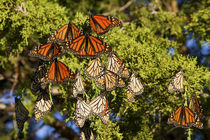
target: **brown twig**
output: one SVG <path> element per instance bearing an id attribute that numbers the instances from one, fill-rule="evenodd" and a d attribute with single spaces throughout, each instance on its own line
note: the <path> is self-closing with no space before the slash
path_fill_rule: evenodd
<path id="1" fill-rule="evenodd" d="M 19 57 L 18 55 L 17 60 L 14 67 L 15 72 L 14 77 L 13 84 L 10 91 L 10 104 L 12 104 L 12 99 L 14 90 L 18 82 L 19 72 Z"/>
<path id="2" fill-rule="evenodd" d="M 131 5 L 134 1 L 135 0 L 131 0 L 129 1 L 123 6 L 116 9 L 111 10 L 113 11 L 108 12 L 101 14 L 107 16 L 117 11 L 119 12 L 123 11 Z"/>

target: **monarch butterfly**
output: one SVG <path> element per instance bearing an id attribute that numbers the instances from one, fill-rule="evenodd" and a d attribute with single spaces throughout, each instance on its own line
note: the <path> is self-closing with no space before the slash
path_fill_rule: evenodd
<path id="1" fill-rule="evenodd" d="M 75 116 L 75 122 L 78 127 L 83 127 L 86 119 L 92 114 L 91 108 L 90 105 L 85 102 L 85 101 L 78 97 L 77 100 L 78 98 L 75 109 L 75 114 L 74 112 Z"/>
<path id="2" fill-rule="evenodd" d="M 108 58 L 108 63 L 106 67 L 108 71 L 109 70 L 121 76 L 122 77 L 128 78 L 129 77 L 129 73 L 127 68 L 126 68 L 124 64 L 118 56 L 113 53 L 111 53 Z"/>
<path id="3" fill-rule="evenodd" d="M 71 44 L 66 46 L 65 49 L 68 50 L 73 51 L 78 56 L 82 58 L 87 57 L 91 57 L 95 58 L 96 57 L 100 54 L 106 52 L 111 52 L 112 50 L 110 46 L 104 42 L 95 37 L 87 35 L 83 35 L 74 39 Z"/>
<path id="4" fill-rule="evenodd" d="M 118 81 L 118 85 L 116 86 L 123 88 L 121 87 L 125 87 L 125 83 L 121 77 L 119 77 Z"/>
<path id="5" fill-rule="evenodd" d="M 77 72 L 75 79 L 75 81 L 73 85 L 73 96 L 75 97 L 78 95 L 76 94 L 80 94 L 84 93 L 84 88 L 82 80 L 79 72 Z"/>
<path id="6" fill-rule="evenodd" d="M 98 85 L 98 86 L 103 88 L 107 91 L 111 91 L 115 89 L 119 84 L 117 83 L 119 83 L 118 79 L 119 79 L 118 75 L 108 70 L 105 70 L 102 75 L 95 80 Z"/>
<path id="7" fill-rule="evenodd" d="M 121 23 L 117 18 L 109 16 L 95 15 L 90 15 L 90 22 L 91 30 L 97 34 L 97 35 L 101 35 L 109 31 L 109 29 L 115 26 L 117 26 L 121 25 Z"/>
<path id="8" fill-rule="evenodd" d="M 87 77 L 91 79 L 95 79 L 94 80 L 103 74 L 103 70 L 104 68 L 102 64 L 101 60 L 98 56 L 97 58 L 93 60 L 89 63 L 87 67 L 85 67 L 84 72 Z"/>
<path id="9" fill-rule="evenodd" d="M 17 125 L 20 132 L 23 130 L 24 125 L 25 121 L 27 121 L 29 117 L 28 116 L 29 112 L 26 108 L 21 101 L 21 100 L 16 97 L 15 98 L 15 110 Z"/>
<path id="10" fill-rule="evenodd" d="M 94 132 L 92 128 L 90 128 L 90 124 L 86 122 L 85 122 L 84 126 L 81 128 L 80 139 L 81 140 L 94 140 L 95 139 Z"/>
<path id="11" fill-rule="evenodd" d="M 36 121 L 37 121 L 41 120 L 44 115 L 51 111 L 51 110 L 53 106 L 53 104 L 51 102 L 49 94 L 44 90 L 42 89 L 40 89 L 40 93 L 37 98 L 35 103 L 35 107 L 34 109 L 35 113 L 35 117 Z"/>
<path id="12" fill-rule="evenodd" d="M 48 42 L 53 42 L 58 41 L 62 43 L 67 42 L 71 43 L 73 39 L 74 39 L 79 36 L 83 34 L 83 31 L 82 31 L 75 25 L 70 22 L 68 22 L 70 23 L 63 26 L 52 34 L 48 39 Z"/>
<path id="13" fill-rule="evenodd" d="M 39 64 L 35 72 L 34 76 L 32 80 L 32 90 L 33 92 L 37 92 L 41 87 L 41 84 L 45 81 L 46 73 L 47 75 L 47 70 L 42 60 L 38 62 L 40 63 Z"/>
<path id="14" fill-rule="evenodd" d="M 197 113 L 195 114 L 202 118 L 204 118 L 204 116 L 202 108 L 201 108 L 198 100 L 195 94 L 193 94 L 190 101 L 189 106 L 190 109 L 195 113 Z"/>
<path id="15" fill-rule="evenodd" d="M 56 60 L 58 59 L 54 59 L 54 60 L 50 67 L 48 71 L 47 78 L 46 76 L 45 83 L 46 83 L 50 82 L 55 83 L 63 82 L 69 80 L 73 80 L 75 79 L 75 75 L 71 70 L 70 71 L 66 65 L 59 61 Z"/>
<path id="16" fill-rule="evenodd" d="M 133 70 L 133 72 L 130 78 L 127 89 L 127 96 L 128 100 L 132 102 L 133 100 L 133 96 L 135 95 L 139 95 L 143 93 L 144 89 L 143 85 L 142 84 L 137 77 L 137 75 Z"/>
<path id="17" fill-rule="evenodd" d="M 108 100 L 106 98 L 105 93 L 101 93 L 99 96 L 92 100 L 89 104 L 92 110 L 92 112 L 95 116 L 96 115 L 101 119 L 104 124 L 107 124 L 109 120 L 109 115 L 110 113 L 108 109 L 109 108 L 108 105 Z"/>
<path id="18" fill-rule="evenodd" d="M 174 91 L 183 92 L 184 91 L 184 87 L 183 83 L 184 77 L 183 76 L 183 72 L 181 69 L 172 79 L 172 80 L 169 85 L 168 88 L 168 92 L 171 93 L 176 92 Z"/>
<path id="19" fill-rule="evenodd" d="M 108 124 L 110 117 L 110 110 L 106 110 L 106 112 L 103 112 L 103 113 L 99 115 L 99 117 L 102 121 L 104 124 Z"/>
<path id="20" fill-rule="evenodd" d="M 175 110 L 176 111 L 172 113 L 170 118 L 168 120 L 168 124 L 174 124 L 176 126 L 182 127 L 184 128 L 194 126 L 200 128 L 201 128 L 203 124 L 202 124 L 198 118 L 196 121 L 195 115 L 189 108 L 183 105 L 182 105 L 180 106 L 179 107 L 179 108 Z"/>
<path id="21" fill-rule="evenodd" d="M 127 93 L 126 93 L 128 101 L 133 102 L 134 102 L 134 95 L 130 92 L 127 90 Z"/>
<path id="22" fill-rule="evenodd" d="M 56 43 L 49 43 L 41 46 L 37 46 L 31 51 L 30 51 L 29 55 L 32 56 L 41 58 L 43 60 L 48 60 L 46 61 L 53 59 L 62 55 L 63 54 L 61 50 L 61 47 Z"/>
<path id="23" fill-rule="evenodd" d="M 94 115 L 98 115 L 99 116 L 101 114 L 105 115 L 104 114 L 108 108 L 108 101 L 105 96 L 105 93 L 103 93 L 94 99 L 89 103 L 91 108 L 92 108 L 92 111 Z"/>
<path id="24" fill-rule="evenodd" d="M 171 116 L 168 120 L 168 124 L 174 124 L 176 126 L 180 126 L 184 128 L 193 126 L 193 125 L 195 122 L 195 116 L 193 112 L 187 107 L 183 105 L 181 105 L 176 111 L 175 109 L 175 113 L 174 111 Z"/>

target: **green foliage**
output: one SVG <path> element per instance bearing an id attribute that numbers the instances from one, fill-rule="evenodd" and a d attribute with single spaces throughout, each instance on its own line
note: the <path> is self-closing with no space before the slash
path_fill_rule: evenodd
<path id="1" fill-rule="evenodd" d="M 186 27 L 186 28 L 189 32 L 193 32 L 194 36 L 199 37 L 199 38 L 201 41 L 206 40 L 208 42 L 210 42 L 210 26 L 209 28 L 210 20 L 210 7 L 207 7 L 207 8 L 199 10 L 199 11 L 191 15 L 191 21 Z"/>
<path id="2" fill-rule="evenodd" d="M 168 119 L 164 119 L 157 123 L 156 115 L 162 118 L 168 118 L 171 112 L 179 105 L 186 103 L 186 97 L 190 98 L 194 91 L 198 96 L 200 90 L 209 82 L 210 72 L 207 68 L 197 64 L 197 59 L 180 54 L 178 50 L 184 43 L 185 38 L 184 29 L 186 22 L 186 16 L 183 14 L 178 15 L 163 11 L 153 14 L 145 8 L 135 10 L 133 18 L 138 20 L 128 24 L 125 23 L 122 28 L 118 27 L 112 29 L 103 36 L 98 37 L 111 46 L 116 54 L 118 55 L 129 69 L 137 72 L 140 76 L 142 82 L 145 86 L 144 94 L 136 99 L 134 103 L 127 102 L 126 93 L 126 88 L 120 89 L 107 93 L 110 108 L 121 118 L 121 122 L 112 122 L 110 121 L 108 125 L 104 125 L 98 117 L 90 117 L 91 125 L 97 133 L 97 139 L 132 139 L 136 140 L 143 139 L 160 139 L 164 136 L 158 136 L 160 129 L 167 132 L 169 127 L 166 123 Z M 18 0 L 14 2 L 13 0 L 4 0 L 0 5 L 1 8 L 0 13 L 1 16 L 0 21 L 1 38 L 0 57 L 1 62 L 0 66 L 6 69 L 11 70 L 19 57 L 20 56 L 28 58 L 27 54 L 37 42 L 45 43 L 50 34 L 63 25 L 68 23 L 69 18 L 75 24 L 84 29 L 88 28 L 87 22 L 89 11 L 98 6 L 95 12 L 106 11 L 108 4 L 114 5 L 120 1 L 108 2 L 101 1 L 97 3 L 92 1 L 79 0 L 78 2 L 74 1 L 68 1 L 54 0 L 54 2 L 50 2 L 46 0 L 26 1 Z M 86 77 L 82 71 L 91 59 L 81 59 L 69 52 L 64 54 L 59 60 L 65 64 L 74 71 L 79 70 L 85 83 L 86 94 L 82 97 L 90 101 L 100 94 L 103 90 L 97 86 L 94 82 Z M 203 40 L 209 41 L 209 14 L 210 8 L 205 8 L 191 15 L 192 21 L 185 28 Z M 75 107 L 76 100 L 72 98 L 72 83 L 68 82 L 57 86 L 61 95 L 61 102 L 55 106 L 54 111 L 59 111 L 69 115 L 68 121 L 72 120 Z M 184 72 L 184 78 L 185 92 L 178 95 L 167 93 L 167 87 L 172 77 L 181 67 Z M 18 94 L 22 95 L 23 91 L 27 91 L 27 97 L 33 100 L 25 106 L 30 110 L 30 117 L 33 113 L 33 107 L 37 94 L 32 94 L 30 84 L 30 79 L 27 77 L 32 77 L 33 71 L 28 71 L 25 79 L 21 80 L 18 84 Z M 169 47 L 173 47 L 176 52 L 172 58 L 168 53 Z M 51 112 L 46 116 L 45 123 L 53 121 Z M 102 55 L 104 65 L 106 64 L 107 54 Z M 169 37 L 174 37 L 173 41 L 168 40 Z M 151 98 L 151 103 L 147 101 Z M 22 10 L 19 9 L 22 4 Z M 129 79 L 125 79 L 126 83 Z M 207 104 L 206 100 L 203 104 Z M 16 137 L 14 133 L 12 137 Z"/>

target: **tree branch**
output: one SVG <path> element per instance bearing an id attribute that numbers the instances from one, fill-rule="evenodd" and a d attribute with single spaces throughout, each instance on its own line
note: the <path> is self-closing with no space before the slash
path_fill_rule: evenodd
<path id="1" fill-rule="evenodd" d="M 135 0 L 131 0 L 129 1 L 123 6 L 116 9 L 113 9 L 112 11 L 104 13 L 101 15 L 107 16 L 117 11 L 119 12 L 123 11 L 131 5 L 134 1 Z"/>

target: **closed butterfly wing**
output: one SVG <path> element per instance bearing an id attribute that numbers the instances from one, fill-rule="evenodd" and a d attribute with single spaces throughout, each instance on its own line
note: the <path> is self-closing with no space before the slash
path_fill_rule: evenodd
<path id="1" fill-rule="evenodd" d="M 176 92 L 174 91 L 183 92 L 184 90 L 183 80 L 184 81 L 183 71 L 182 70 L 180 71 L 173 77 L 171 82 L 169 84 L 168 88 L 168 92 L 171 93 Z"/>
<path id="2" fill-rule="evenodd" d="M 118 87 L 122 87 L 121 88 L 125 87 L 125 83 L 121 77 L 119 77 L 118 82 Z"/>
<path id="3" fill-rule="evenodd" d="M 92 109 L 93 114 L 98 115 L 99 116 L 105 112 L 106 112 L 106 111 L 108 108 L 108 101 L 105 96 L 105 93 L 103 93 L 97 97 L 89 103 L 89 104 Z"/>
<path id="4" fill-rule="evenodd" d="M 124 64 L 118 56 L 113 53 L 111 53 L 108 58 L 108 62 L 106 68 L 106 69 L 111 71 L 121 76 L 122 77 L 128 78 L 129 77 L 129 73 L 127 68 L 126 68 Z"/>
<path id="5" fill-rule="evenodd" d="M 79 94 L 83 94 L 84 92 L 84 88 L 83 84 L 82 79 L 79 72 L 77 72 L 75 79 L 75 81 L 73 85 L 73 96 L 76 97 L 78 93 Z"/>
<path id="6" fill-rule="evenodd" d="M 94 140 L 95 139 L 94 132 L 92 128 L 90 128 L 90 124 L 88 122 L 88 125 L 86 121 L 84 125 L 81 129 L 80 138 L 80 140 Z"/>
<path id="7" fill-rule="evenodd" d="M 73 51 L 77 56 L 82 58 L 86 57 L 90 57 L 94 58 L 98 56 L 102 53 L 111 52 L 112 50 L 110 46 L 104 42 L 95 37 L 86 35 L 82 35 L 74 39 L 71 44 L 67 45 L 65 49 L 71 51 Z"/>
<path id="8" fill-rule="evenodd" d="M 134 95 L 130 92 L 127 90 L 127 95 L 126 93 L 128 101 L 133 102 L 134 100 Z"/>
<path id="9" fill-rule="evenodd" d="M 105 70 L 104 73 L 105 74 L 103 74 L 99 77 L 96 79 L 96 84 L 97 82 L 98 86 L 103 88 L 107 91 L 111 91 L 115 89 L 118 85 L 118 81 L 119 79 L 118 75 L 108 70 Z"/>
<path id="10" fill-rule="evenodd" d="M 15 98 L 15 110 L 17 125 L 20 132 L 23 130 L 25 121 L 27 121 L 29 117 L 28 116 L 29 112 L 26 108 L 21 101 L 21 100 L 16 97 Z"/>
<path id="11" fill-rule="evenodd" d="M 144 88 L 140 81 L 136 75 L 138 75 L 134 72 L 133 72 L 130 78 L 128 86 L 128 91 L 134 95 L 139 95 L 143 93 L 144 89 Z"/>
<path id="12" fill-rule="evenodd" d="M 90 15 L 90 22 L 91 30 L 97 34 L 97 35 L 101 35 L 109 31 L 110 28 L 121 25 L 121 23 L 117 18 L 109 16 L 95 15 Z"/>
<path id="13" fill-rule="evenodd" d="M 193 126 L 196 122 L 194 113 L 187 107 L 186 107 L 182 105 L 176 110 L 175 109 L 175 113 L 174 111 L 171 116 L 168 120 L 168 124 L 175 124 L 173 125 L 181 127 L 185 128 Z"/>
<path id="14" fill-rule="evenodd" d="M 204 118 L 203 110 L 202 109 L 197 98 L 195 94 L 193 94 L 190 101 L 189 108 L 196 114 L 201 118 Z"/>
<path id="15" fill-rule="evenodd" d="M 35 72 L 34 76 L 32 80 L 32 90 L 33 92 L 37 92 L 41 87 L 41 85 L 45 82 L 45 78 L 47 74 L 47 70 L 43 62 L 44 61 L 39 61 L 39 64 Z"/>
<path id="16" fill-rule="evenodd" d="M 57 41 L 61 43 L 65 43 L 67 42 L 71 43 L 73 39 L 74 39 L 83 34 L 83 32 L 75 25 L 70 22 L 68 22 L 70 23 L 63 26 L 54 33 L 48 38 L 48 42 L 53 42 Z"/>
<path id="17" fill-rule="evenodd" d="M 195 127 L 201 129 L 203 129 L 203 124 L 200 120 L 200 117 L 198 116 L 196 116 L 196 122 L 192 125 Z"/>
<path id="18" fill-rule="evenodd" d="M 84 72 L 88 78 L 92 79 L 96 79 L 97 78 L 103 74 L 103 69 L 104 69 L 100 58 L 99 57 L 95 59 L 90 62 L 86 68 L 85 66 Z"/>
<path id="19" fill-rule="evenodd" d="M 86 119 L 90 116 L 92 112 L 91 113 L 91 108 L 89 104 L 88 104 L 83 100 L 80 98 L 78 98 L 75 109 L 75 122 L 77 126 L 81 128 L 82 126 L 83 128 Z"/>
<path id="20" fill-rule="evenodd" d="M 108 124 L 108 123 L 110 119 L 110 110 L 106 110 L 106 112 L 104 112 L 100 115 L 99 116 L 99 117 L 104 124 Z"/>
<path id="21" fill-rule="evenodd" d="M 55 83 L 60 83 L 65 81 L 72 80 L 72 81 L 75 80 L 75 75 L 71 70 L 70 71 L 66 65 L 59 61 L 58 62 L 56 58 L 51 65 L 48 71 L 48 74 L 46 79 L 46 83 L 50 82 Z"/>
<path id="22" fill-rule="evenodd" d="M 31 56 L 38 57 L 43 60 L 47 60 L 48 61 L 60 56 L 63 54 L 61 50 L 61 47 L 56 43 L 49 43 L 41 46 L 37 46 L 31 51 L 30 51 L 29 55 Z"/>
<path id="23" fill-rule="evenodd" d="M 36 121 L 37 121 L 41 120 L 44 115 L 51 111 L 51 110 L 53 106 L 52 102 L 51 102 L 49 94 L 44 90 L 42 90 L 41 88 L 40 93 L 37 98 L 35 104 L 34 113 L 35 111 L 35 117 Z"/>

